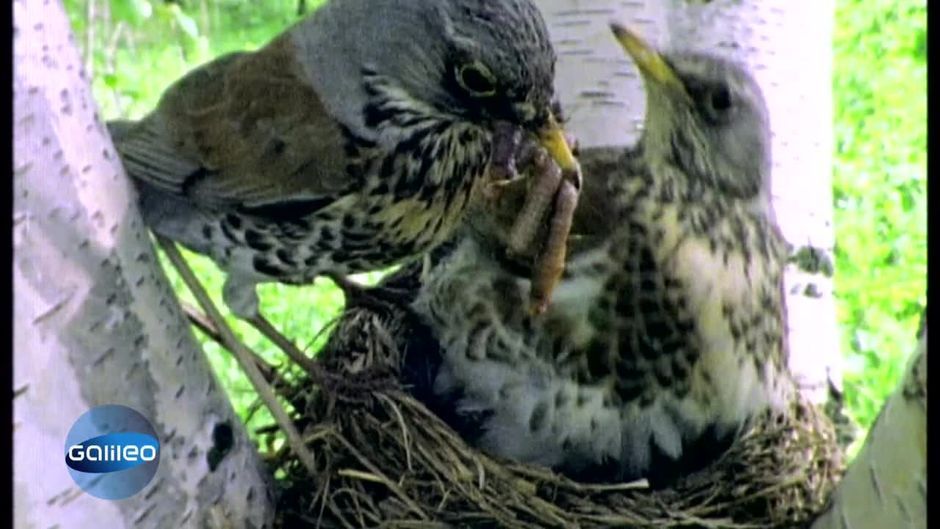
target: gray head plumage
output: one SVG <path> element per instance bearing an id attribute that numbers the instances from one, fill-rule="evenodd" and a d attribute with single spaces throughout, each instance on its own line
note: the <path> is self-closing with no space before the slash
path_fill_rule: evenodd
<path id="1" fill-rule="evenodd" d="M 463 57 L 456 57 L 457 64 L 466 64 L 475 60 L 483 63 L 499 81 L 498 92 L 504 95 L 507 102 L 519 103 L 524 102 L 531 106 L 531 111 L 543 113 L 547 111 L 552 100 L 555 62 L 556 58 L 542 16 L 530 0 L 461 0 L 452 2 L 441 2 L 452 11 L 447 15 L 450 22 L 445 31 L 449 40 Z M 522 110 L 517 117 L 529 121 L 547 116 L 526 116 L 527 111 Z"/>
<path id="2" fill-rule="evenodd" d="M 733 197 L 748 199 L 767 191 L 771 166 L 771 143 L 768 113 L 762 93 L 756 82 L 743 65 L 721 57 L 699 53 L 663 53 L 663 59 L 674 71 L 684 88 L 684 93 L 649 86 L 645 148 L 658 150 L 658 154 L 675 160 L 687 174 Z"/>
<path id="3" fill-rule="evenodd" d="M 760 88 L 744 66 L 728 59 L 697 52 L 661 52 L 654 49 L 636 34 L 623 26 L 613 23 L 611 27 L 615 37 L 631 57 L 642 75 L 646 89 L 647 101 L 645 129 L 641 139 L 644 155 L 649 164 L 669 163 L 677 166 L 687 178 L 683 183 L 701 190 L 710 189 L 731 199 L 756 200 L 765 203 L 768 197 L 771 165 L 771 144 L 768 113 Z"/>
<path id="4" fill-rule="evenodd" d="M 332 114 L 354 131 L 369 138 L 370 131 L 363 124 L 361 109 L 368 96 L 362 84 L 363 68 L 385 78 L 406 96 L 428 106 L 431 110 L 484 121 L 499 119 L 524 120 L 534 126 L 538 118 L 545 118 L 552 93 L 555 57 L 543 19 L 531 0 L 332 0 L 292 30 L 292 37 L 299 48 L 306 72 Z M 468 76 L 482 72 L 482 79 L 496 83 L 496 93 L 491 96 L 469 95 L 458 74 L 469 65 L 480 65 L 479 71 L 463 70 Z M 477 76 L 466 80 L 481 81 Z M 332 52 L 318 52 L 326 47 Z"/>

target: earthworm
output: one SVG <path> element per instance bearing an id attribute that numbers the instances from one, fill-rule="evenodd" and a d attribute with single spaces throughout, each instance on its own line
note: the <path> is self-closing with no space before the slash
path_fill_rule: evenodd
<path id="1" fill-rule="evenodd" d="M 508 245 L 509 253 L 519 255 L 524 254 L 526 250 L 535 237 L 542 223 L 562 180 L 562 171 L 556 164 L 551 162 L 544 150 L 540 149 L 535 155 L 533 162 L 535 169 L 534 184 L 527 193 L 524 204 L 510 230 Z"/>
<path id="2" fill-rule="evenodd" d="M 545 312 L 550 301 L 552 292 L 559 282 L 565 267 L 567 240 L 572 225 L 574 212 L 577 205 L 580 189 L 580 171 L 577 171 L 576 182 L 569 178 L 563 178 L 555 198 L 555 206 L 551 217 L 548 236 L 535 262 L 531 284 L 530 300 L 532 314 L 541 314 Z"/>

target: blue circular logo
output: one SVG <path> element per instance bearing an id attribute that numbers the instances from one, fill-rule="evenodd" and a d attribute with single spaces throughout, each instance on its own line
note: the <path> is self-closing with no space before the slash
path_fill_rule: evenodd
<path id="1" fill-rule="evenodd" d="M 87 493 L 102 499 L 115 500 L 129 497 L 140 491 L 151 481 L 159 466 L 160 446 L 156 433 L 149 421 L 137 411 L 123 405 L 103 405 L 91 409 L 85 413 L 74 423 L 67 436 L 65 446 L 65 461 L 71 476 L 77 485 Z"/>

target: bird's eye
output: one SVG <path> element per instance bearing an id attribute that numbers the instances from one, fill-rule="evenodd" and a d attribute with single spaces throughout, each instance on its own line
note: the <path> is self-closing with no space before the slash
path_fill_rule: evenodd
<path id="1" fill-rule="evenodd" d="M 496 94 L 496 80 L 488 68 L 477 62 L 473 62 L 460 67 L 457 72 L 456 78 L 461 87 L 474 97 L 488 97 Z"/>
<path id="2" fill-rule="evenodd" d="M 727 87 L 722 86 L 713 90 L 710 95 L 710 100 L 711 108 L 717 111 L 721 112 L 729 110 L 732 106 L 731 95 Z"/>
<path id="3" fill-rule="evenodd" d="M 723 123 L 729 120 L 735 109 L 733 97 L 727 85 L 722 84 L 712 85 L 698 85 L 690 84 L 687 88 L 695 101 L 699 111 L 707 121 L 716 124 Z"/>

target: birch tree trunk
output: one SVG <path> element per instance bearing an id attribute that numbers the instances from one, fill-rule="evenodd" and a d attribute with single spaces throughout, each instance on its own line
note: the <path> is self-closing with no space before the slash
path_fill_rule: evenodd
<path id="1" fill-rule="evenodd" d="M 826 401 L 831 386 L 841 391 L 841 361 L 832 285 L 834 232 L 832 225 L 832 96 L 831 92 L 833 1 L 695 0 L 537 0 L 545 15 L 559 56 L 556 86 L 568 120 L 567 128 L 577 136 L 588 157 L 591 148 L 618 147 L 634 144 L 640 133 L 646 105 L 642 82 L 628 58 L 613 39 L 607 24 L 612 20 L 626 24 L 663 49 L 690 49 L 727 55 L 748 65 L 764 91 L 771 117 L 774 163 L 772 188 L 774 205 L 781 228 L 793 248 L 786 278 L 789 331 L 790 365 L 804 394 L 817 404 Z M 886 403 L 863 448 L 833 498 L 830 509 L 814 524 L 813 529 L 921 528 L 926 526 L 926 329 L 904 382 Z"/>
<path id="2" fill-rule="evenodd" d="M 14 0 L 15 125 L 14 180 L 14 390 L 14 474 L 16 526 L 104 527 L 263 527 L 269 525 L 273 508 L 256 452 L 211 373 L 157 263 L 122 170 L 97 113 L 60 3 Z M 787 275 L 791 364 L 803 390 L 817 403 L 826 399 L 828 384 L 842 385 L 832 288 L 831 124 L 831 57 L 832 1 L 692 0 L 539 0 L 559 52 L 558 90 L 572 129 L 584 147 L 626 146 L 637 139 L 645 110 L 642 83 L 607 28 L 610 19 L 626 23 L 663 47 L 690 48 L 726 54 L 751 66 L 767 97 L 774 134 L 773 195 L 780 225 L 799 258 Z M 827 514 L 813 527 L 922 527 L 926 487 L 926 332 L 905 383 L 887 404 Z M 100 501 L 78 491 L 61 461 L 65 437 L 73 421 L 91 406 L 122 402 L 150 418 L 162 440 L 163 457 L 157 476 L 140 495 L 118 502 Z M 235 443 L 213 471 L 208 463 L 219 431 L 231 430 Z"/>
<path id="3" fill-rule="evenodd" d="M 869 433 L 865 444 L 834 493 L 829 508 L 813 525 L 811 529 L 926 529 L 927 490 L 927 334 L 925 326 L 916 351 L 901 383 L 885 404 Z"/>
<path id="4" fill-rule="evenodd" d="M 662 49 L 690 49 L 728 56 L 749 66 L 763 90 L 770 111 L 774 162 L 772 192 L 778 220 L 797 261 L 787 270 L 786 283 L 789 324 L 790 365 L 804 394 L 817 403 L 826 401 L 830 383 L 841 390 L 841 360 L 831 279 L 833 245 L 831 171 L 832 135 L 831 58 L 834 0 L 767 1 L 763 0 L 536 0 L 545 16 L 559 56 L 556 86 L 571 130 L 584 148 L 632 145 L 638 138 L 646 109 L 642 83 L 632 63 L 612 37 L 608 24 L 613 20 L 626 24 Z"/>
<path id="5" fill-rule="evenodd" d="M 14 345 L 14 510 L 16 527 L 154 527 L 270 527 L 272 515 L 271 496 L 256 452 L 214 377 L 184 318 L 154 253 L 127 180 L 96 109 L 64 10 L 58 1 L 20 0 L 14 1 Z M 138 494 L 122 501 L 105 501 L 83 493 L 72 480 L 64 463 L 65 438 L 74 421 L 91 407 L 107 403 L 128 405 L 150 419 L 161 442 L 161 461 L 155 478 Z"/>

